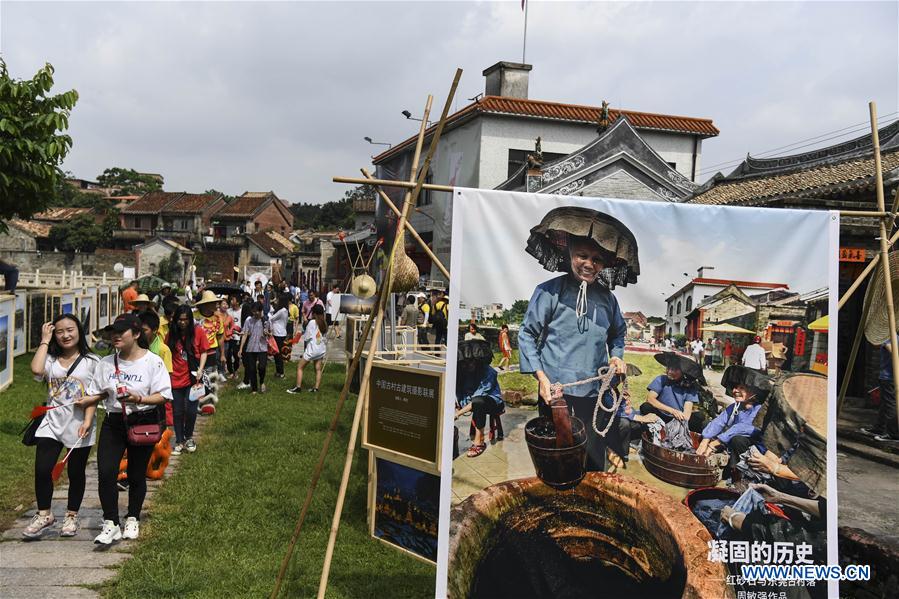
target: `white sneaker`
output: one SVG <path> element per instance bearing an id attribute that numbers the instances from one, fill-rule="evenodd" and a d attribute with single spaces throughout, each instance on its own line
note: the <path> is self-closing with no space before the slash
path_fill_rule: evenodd
<path id="1" fill-rule="evenodd" d="M 196 451 L 197 450 L 197 446 L 193 439 L 191 438 L 186 441 L 185 444 L 184 448 L 187 452 L 192 453 Z"/>
<path id="2" fill-rule="evenodd" d="M 23 536 L 27 538 L 36 538 L 40 537 L 43 531 L 54 524 L 55 518 L 51 511 L 44 515 L 38 512 L 33 517 L 30 523 L 22 532 Z"/>
<path id="3" fill-rule="evenodd" d="M 266 393 L 267 389 L 265 384 L 262 384 L 260 388 L 260 392 L 262 393 Z"/>
<path id="4" fill-rule="evenodd" d="M 181 455 L 184 448 L 182 444 L 176 444 L 173 449 L 171 453 L 172 456 L 179 456 Z"/>
<path id="5" fill-rule="evenodd" d="M 236 386 L 236 389 L 239 390 L 249 389 L 250 387 L 250 385 L 242 382 Z"/>
<path id="6" fill-rule="evenodd" d="M 114 542 L 122 539 L 122 532 L 120 526 L 115 524 L 112 520 L 104 520 L 101 533 L 95 537 L 94 542 L 96 544 L 100 544 L 109 545 Z"/>
<path id="7" fill-rule="evenodd" d="M 139 535 L 139 521 L 134 517 L 129 517 L 125 519 L 124 529 L 121 535 L 123 539 L 137 539 Z"/>
<path id="8" fill-rule="evenodd" d="M 66 513 L 62 526 L 60 536 L 65 537 L 71 537 L 76 535 L 79 527 L 79 522 L 77 514 Z"/>

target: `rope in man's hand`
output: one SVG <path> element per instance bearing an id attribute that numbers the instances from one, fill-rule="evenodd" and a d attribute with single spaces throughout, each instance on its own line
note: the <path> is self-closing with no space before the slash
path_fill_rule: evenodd
<path id="1" fill-rule="evenodd" d="M 598 376 L 569 383 L 555 383 L 551 385 L 551 399 L 562 398 L 564 388 L 597 381 L 601 382 L 594 411 L 592 426 L 594 431 L 601 437 L 605 437 L 614 421 L 614 415 L 618 410 L 622 401 L 630 398 L 626 375 L 622 374 L 622 390 L 618 391 L 617 386 L 613 387 L 611 383 L 617 372 L 610 366 L 603 366 L 598 369 Z M 613 415 L 608 421 L 604 428 L 601 432 L 597 425 L 597 421 L 600 409 Z M 602 398 L 608 390 L 614 399 L 611 407 L 607 408 L 603 405 Z"/>

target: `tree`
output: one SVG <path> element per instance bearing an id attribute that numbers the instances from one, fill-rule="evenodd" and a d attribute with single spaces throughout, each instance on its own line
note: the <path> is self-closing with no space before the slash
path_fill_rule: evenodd
<path id="1" fill-rule="evenodd" d="M 107 215 L 106 220 L 102 225 L 97 223 L 91 214 L 81 214 L 76 216 L 69 222 L 54 225 L 50 230 L 49 239 L 58 250 L 65 251 L 93 252 L 96 248 L 108 243 L 112 236 L 112 231 L 115 227 L 114 221 L 110 222 L 111 215 Z"/>
<path id="2" fill-rule="evenodd" d="M 63 133 L 68 127 L 70 114 L 78 99 L 77 91 L 72 90 L 56 95 L 49 95 L 53 85 L 53 67 L 48 63 L 29 80 L 11 79 L 5 61 L 0 58 L 0 233 L 7 230 L 6 220 L 16 217 L 26 219 L 45 209 L 53 198 L 62 174 L 60 166 L 73 145 L 71 137 Z"/>
<path id="3" fill-rule="evenodd" d="M 310 228 L 318 230 L 343 228 L 350 229 L 354 226 L 355 222 L 354 200 L 374 200 L 376 196 L 375 188 L 366 184 L 346 191 L 343 198 L 338 201 L 331 201 L 321 204 L 295 203 L 290 206 L 290 210 L 294 216 L 294 226 L 300 228 Z"/>
<path id="4" fill-rule="evenodd" d="M 503 322 L 510 324 L 520 324 L 523 320 L 528 307 L 528 300 L 516 300 L 510 309 L 504 310 L 502 317 Z"/>
<path id="5" fill-rule="evenodd" d="M 162 190 L 162 182 L 155 175 L 143 174 L 131 169 L 112 167 L 104 170 L 102 174 L 97 176 L 97 182 L 105 187 L 114 189 L 112 196 L 141 195 L 148 192 Z"/>

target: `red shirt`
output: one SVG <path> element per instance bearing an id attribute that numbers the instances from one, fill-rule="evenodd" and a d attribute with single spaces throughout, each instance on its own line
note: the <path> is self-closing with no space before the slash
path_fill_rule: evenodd
<path id="1" fill-rule="evenodd" d="M 191 386 L 189 370 L 186 354 L 179 339 L 174 352 L 172 352 L 172 362 L 173 370 L 171 376 L 172 389 L 180 389 Z M 194 330 L 193 351 L 198 361 L 200 356 L 204 354 L 210 349 L 208 339 L 203 328 L 197 325 Z M 168 343 L 168 336 L 165 342 Z"/>
<path id="2" fill-rule="evenodd" d="M 123 313 L 131 312 L 134 308 L 133 302 L 138 296 L 138 291 L 131 287 L 127 287 L 122 293 L 123 308 Z"/>

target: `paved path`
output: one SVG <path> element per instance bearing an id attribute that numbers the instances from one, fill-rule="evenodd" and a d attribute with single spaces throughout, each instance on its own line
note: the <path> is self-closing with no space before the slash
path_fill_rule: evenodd
<path id="1" fill-rule="evenodd" d="M 858 528 L 899 549 L 899 513 L 896 509 L 897 482 L 897 468 L 854 455 L 850 455 L 840 451 L 838 455 L 837 477 L 838 481 L 838 499 L 839 525 Z"/>
<path id="2" fill-rule="evenodd" d="M 80 529 L 76 536 L 68 538 L 60 537 L 59 532 L 65 512 L 68 485 L 57 485 L 54 491 L 52 509 L 57 521 L 50 530 L 46 530 L 40 540 L 23 540 L 22 533 L 36 511 L 36 503 L 7 530 L 0 535 L 0 596 L 4 599 L 62 599 L 95 598 L 101 595 L 83 585 L 98 585 L 117 576 L 117 566 L 129 558 L 136 541 L 123 541 L 109 547 L 94 544 L 93 539 L 102 529 L 102 513 L 98 493 L 95 453 L 87 467 L 87 481 L 85 494 L 80 513 Z M 152 499 L 163 481 L 148 481 L 148 491 L 142 515 L 142 526 L 152 521 Z M 191 459 L 190 454 L 183 456 L 172 456 L 164 478 L 172 476 L 181 458 Z M 127 492 L 120 492 L 120 512 L 123 518 L 127 510 Z M 199 417 L 197 423 L 196 438 L 200 440 L 207 418 Z"/>

